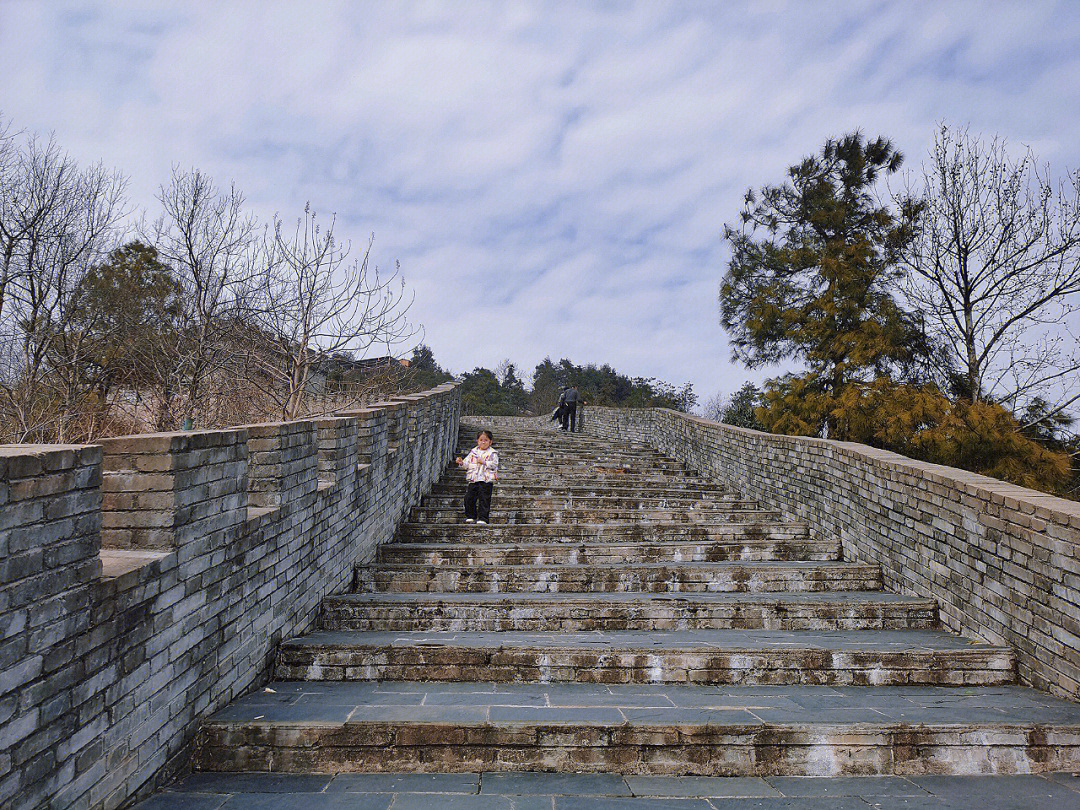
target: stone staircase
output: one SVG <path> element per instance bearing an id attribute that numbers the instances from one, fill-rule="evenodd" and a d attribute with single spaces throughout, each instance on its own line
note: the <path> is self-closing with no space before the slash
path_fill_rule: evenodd
<path id="1" fill-rule="evenodd" d="M 464 475 L 452 466 L 372 564 L 356 572 L 354 591 L 324 600 L 320 631 L 281 644 L 274 680 L 266 690 L 242 697 L 204 723 L 195 764 L 207 771 L 370 772 L 590 771 L 628 774 L 803 775 L 1035 772 L 1080 766 L 1080 707 L 1015 684 L 1015 664 L 1011 650 L 936 630 L 936 605 L 930 600 L 883 592 L 880 568 L 843 560 L 840 545 L 750 499 L 702 478 L 646 447 L 563 434 L 522 419 L 521 426 L 494 431 L 502 465 L 488 527 L 463 524 Z M 476 425 L 465 424 L 459 440 L 463 452 L 474 444 Z"/>

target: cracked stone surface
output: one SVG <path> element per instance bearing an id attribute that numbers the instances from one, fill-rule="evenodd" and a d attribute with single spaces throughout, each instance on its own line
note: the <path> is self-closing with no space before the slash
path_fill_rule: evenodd
<path id="1" fill-rule="evenodd" d="M 198 773 L 190 776 L 138 806 L 138 810 L 240 810 L 246 808 L 281 810 L 400 810 L 404 808 L 445 808 L 449 810 L 653 810 L 918 810 L 1080 810 L 1080 777 L 1067 773 L 987 777 L 860 777 L 834 778 L 780 777 L 703 777 L 621 776 L 613 774 L 485 773 L 456 774 L 352 774 L 322 775 Z"/>

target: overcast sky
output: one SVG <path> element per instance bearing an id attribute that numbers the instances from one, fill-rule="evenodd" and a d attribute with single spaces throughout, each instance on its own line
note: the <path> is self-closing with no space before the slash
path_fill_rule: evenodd
<path id="1" fill-rule="evenodd" d="M 528 376 L 544 356 L 613 365 L 626 374 L 693 383 L 701 399 L 768 375 L 732 365 L 717 315 L 717 290 L 728 258 L 722 224 L 735 221 L 747 186 L 780 181 L 787 166 L 852 128 L 891 138 L 913 167 L 922 162 L 937 122 L 946 121 L 1032 147 L 1057 170 L 1080 167 L 1080 2 L 659 2 L 281 2 L 84 3 L 0 0 L 0 113 L 18 128 L 54 136 L 79 162 L 103 162 L 128 174 L 133 203 L 153 211 L 155 192 L 175 164 L 203 169 L 221 183 L 237 182 L 257 215 L 296 218 L 308 200 L 320 214 L 337 213 L 339 233 L 362 243 L 375 232 L 374 260 L 382 267 L 400 266 L 416 298 L 413 313 L 440 363 L 457 372 L 510 359 Z"/>

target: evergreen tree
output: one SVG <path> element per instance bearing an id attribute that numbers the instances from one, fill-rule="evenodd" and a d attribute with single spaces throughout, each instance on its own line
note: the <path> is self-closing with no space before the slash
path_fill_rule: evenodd
<path id="1" fill-rule="evenodd" d="M 762 393 L 754 383 L 746 382 L 721 409 L 720 418 L 721 422 L 735 426 L 758 430 L 764 430 L 764 426 L 756 415 L 756 410 L 760 407 L 762 400 Z"/>
<path id="2" fill-rule="evenodd" d="M 844 439 L 843 418 L 832 412 L 849 384 L 870 382 L 883 374 L 900 378 L 912 377 L 928 352 L 917 318 L 901 309 L 890 291 L 897 278 L 896 260 L 900 249 L 912 236 L 909 225 L 876 201 L 875 188 L 880 177 L 897 172 L 903 157 L 883 137 L 867 143 L 858 132 L 825 143 L 820 155 L 808 157 L 790 169 L 788 182 L 747 193 L 741 228 L 724 227 L 734 252 L 720 294 L 722 323 L 732 336 L 733 356 L 751 367 L 791 360 L 805 364 L 806 374 L 786 380 L 789 395 L 782 398 L 783 411 L 810 426 L 810 431 Z M 825 408 L 803 409 L 800 396 L 812 394 Z"/>

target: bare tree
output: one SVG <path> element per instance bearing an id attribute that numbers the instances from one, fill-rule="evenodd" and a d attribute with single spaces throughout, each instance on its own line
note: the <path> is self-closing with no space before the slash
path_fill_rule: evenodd
<path id="1" fill-rule="evenodd" d="M 22 147 L 5 132 L 0 134 L 0 393 L 9 438 L 18 441 L 67 441 L 82 437 L 72 431 L 82 403 L 95 382 L 87 374 L 88 335 L 74 326 L 79 313 L 78 290 L 89 269 L 117 244 L 119 223 L 125 214 L 125 178 L 98 165 L 82 169 L 53 142 L 28 137 Z"/>
<path id="2" fill-rule="evenodd" d="M 898 200 L 916 223 L 916 235 L 903 257 L 910 271 L 905 293 L 925 318 L 927 329 L 943 346 L 956 373 L 951 381 L 961 394 L 975 400 L 995 400 L 1018 412 L 1036 395 L 1053 401 L 1048 415 L 1059 413 L 1080 399 L 1080 346 L 1076 316 L 1080 308 L 1080 173 L 1070 173 L 1058 184 L 1028 149 L 1018 160 L 1010 157 L 1001 138 L 987 142 L 963 129 L 940 127 L 929 158 L 918 178 L 910 178 Z"/>
<path id="3" fill-rule="evenodd" d="M 160 404 L 164 413 L 172 408 L 171 396 L 174 391 L 182 396 L 182 412 L 187 425 L 191 426 L 206 409 L 203 399 L 208 380 L 228 363 L 232 342 L 222 339 L 243 308 L 244 297 L 253 285 L 253 250 L 257 234 L 255 219 L 245 211 L 243 194 L 234 186 L 219 194 L 211 177 L 197 170 L 185 171 L 174 168 L 170 183 L 160 188 L 158 199 L 164 212 L 154 225 L 148 240 L 156 247 L 164 262 L 172 266 L 183 288 L 182 343 L 172 348 L 175 383 Z"/>
<path id="4" fill-rule="evenodd" d="M 715 422 L 721 422 L 725 410 L 727 405 L 727 399 L 722 392 L 717 392 L 707 398 L 701 406 L 700 411 L 701 415 L 705 418 Z"/>
<path id="5" fill-rule="evenodd" d="M 323 227 L 309 203 L 293 229 L 287 229 L 280 217 L 275 217 L 274 228 L 268 235 L 260 302 L 253 322 L 258 330 L 250 334 L 268 345 L 252 353 L 260 368 L 256 378 L 268 395 L 277 401 L 284 419 L 293 419 L 303 411 L 315 374 L 324 379 L 335 361 L 362 355 L 372 346 L 383 345 L 388 352 L 416 333 L 406 317 L 412 302 L 397 271 L 385 277 L 369 262 L 373 236 L 361 256 L 350 259 L 351 244 L 335 239 L 335 217 Z"/>

